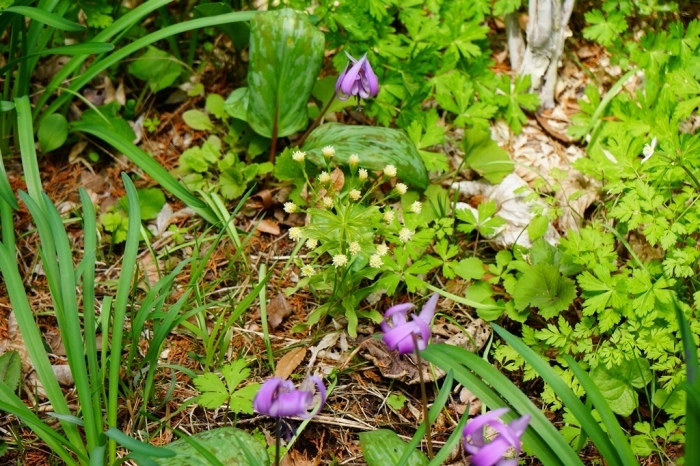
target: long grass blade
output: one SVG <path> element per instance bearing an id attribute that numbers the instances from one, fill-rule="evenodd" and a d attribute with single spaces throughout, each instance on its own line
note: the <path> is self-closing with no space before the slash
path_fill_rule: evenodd
<path id="1" fill-rule="evenodd" d="M 564 355 L 565 359 L 574 373 L 578 380 L 600 415 L 602 420 L 607 428 L 607 432 L 616 448 L 616 449 L 624 466 L 638 466 L 639 464 L 630 446 L 629 440 L 622 430 L 616 417 L 600 390 L 590 377 L 570 355 Z"/>
<path id="2" fill-rule="evenodd" d="M 609 437 L 600 427 L 598 423 L 593 417 L 591 413 L 557 373 L 551 368 L 549 364 L 545 361 L 530 348 L 512 334 L 496 324 L 491 324 L 495 331 L 530 364 L 537 373 L 554 391 L 562 400 L 564 404 L 580 422 L 581 426 L 592 440 L 610 466 L 622 466 L 621 459 L 616 448 L 611 442 Z"/>
<path id="3" fill-rule="evenodd" d="M 108 52 L 114 49 L 113 44 L 103 43 L 97 43 L 85 42 L 87 43 L 74 44 L 66 46 L 61 46 L 38 51 L 31 54 L 21 56 L 11 60 L 2 67 L 0 69 L 0 74 L 3 74 L 10 70 L 18 63 L 37 57 L 60 54 L 63 55 L 88 55 Z"/>
<path id="4" fill-rule="evenodd" d="M 23 96 L 15 99 L 15 103 L 17 115 L 19 144 L 24 175 L 28 192 L 32 199 L 39 205 L 43 204 L 42 195 L 42 186 L 39 172 L 31 114 L 31 105 L 27 96 Z"/>
<path id="5" fill-rule="evenodd" d="M 581 461 L 543 414 L 523 393 L 497 370 L 476 355 L 461 348 L 441 344 L 431 345 L 422 353 L 424 358 L 444 370 L 453 370 L 457 381 L 470 389 L 490 409 L 505 407 L 511 407 L 521 415 L 529 413 L 532 417 L 531 424 L 522 437 L 524 443 L 530 452 L 536 452 L 538 458 L 544 465 L 571 466 L 584 466 Z M 503 417 L 505 421 L 515 419 L 518 414 L 510 412 Z M 479 373 L 475 370 L 475 366 L 483 370 Z M 493 388 L 486 384 L 485 379 Z"/>
<path id="6" fill-rule="evenodd" d="M 85 27 L 79 24 L 73 22 L 44 10 L 38 8 L 27 6 L 11 6 L 1 11 L 4 13 L 13 13 L 18 15 L 27 17 L 31 19 L 52 27 L 59 30 L 70 32 L 80 32 L 85 30 Z"/>
<path id="7" fill-rule="evenodd" d="M 114 306 L 112 310 L 112 337 L 110 342 L 109 369 L 109 385 L 107 415 L 108 426 L 116 428 L 117 422 L 120 371 L 122 360 L 123 339 L 127 305 L 131 291 L 131 287 L 134 274 L 140 236 L 141 220 L 138 194 L 134 185 L 130 178 L 123 172 L 122 179 L 126 190 L 129 208 L 129 214 L 127 236 L 124 252 L 120 277 L 118 282 Z M 116 458 L 116 444 L 113 438 L 109 441 L 109 460 L 111 464 Z"/>

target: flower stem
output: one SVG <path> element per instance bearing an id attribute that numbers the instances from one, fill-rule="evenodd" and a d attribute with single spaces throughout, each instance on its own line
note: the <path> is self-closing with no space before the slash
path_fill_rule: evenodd
<path id="1" fill-rule="evenodd" d="M 423 412 L 425 426 L 428 451 L 428 457 L 431 461 L 434 457 L 433 450 L 432 439 L 430 422 L 428 410 L 428 404 L 423 373 L 423 368 L 422 359 L 420 356 L 420 351 L 418 348 L 417 334 L 412 334 L 414 346 L 414 354 L 415 354 L 420 383 Z"/>
<path id="2" fill-rule="evenodd" d="M 329 100 L 316 119 L 312 124 L 302 136 L 297 143 L 297 145 L 300 149 L 302 147 L 306 139 L 312 130 L 316 128 L 328 110 L 335 99 L 335 96 L 332 96 Z"/>
<path id="3" fill-rule="evenodd" d="M 276 421 L 276 438 L 275 455 L 275 459 L 274 466 L 279 466 L 280 462 L 280 454 L 281 438 L 280 440 L 281 434 L 281 418 L 277 416 Z"/>

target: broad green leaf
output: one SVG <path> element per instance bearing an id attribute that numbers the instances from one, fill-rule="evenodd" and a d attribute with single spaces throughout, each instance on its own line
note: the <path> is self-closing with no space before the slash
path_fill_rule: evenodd
<path id="1" fill-rule="evenodd" d="M 157 92 L 174 84 L 184 69 L 174 56 L 166 52 L 151 46 L 149 46 L 146 52 L 135 61 L 130 64 L 128 68 L 129 73 L 146 82 L 152 92 Z"/>
<path id="2" fill-rule="evenodd" d="M 471 257 L 460 260 L 457 264 L 453 266 L 453 270 L 457 275 L 466 280 L 476 280 L 480 279 L 484 276 L 486 271 L 483 263 L 478 257 Z"/>
<path id="3" fill-rule="evenodd" d="M 211 94 L 207 96 L 205 106 L 208 111 L 217 118 L 222 120 L 227 118 L 228 116 L 225 110 L 225 103 L 224 98 L 217 94 Z"/>
<path id="4" fill-rule="evenodd" d="M 591 370 L 590 376 L 602 393 L 612 410 L 616 413 L 623 416 L 629 416 L 638 405 L 638 395 L 635 389 L 640 389 L 646 386 L 652 379 L 649 363 L 645 358 L 638 357 L 631 360 L 625 360 L 620 364 L 608 369 L 602 363 Z"/>
<path id="5" fill-rule="evenodd" d="M 183 113 L 182 117 L 186 124 L 191 128 L 195 130 L 204 131 L 211 131 L 214 127 L 209 117 L 203 112 L 199 110 L 189 110 Z"/>
<path id="6" fill-rule="evenodd" d="M 21 376 L 21 364 L 18 351 L 9 351 L 0 356 L 0 380 L 8 386 L 13 391 L 17 389 Z"/>
<path id="7" fill-rule="evenodd" d="M 166 202 L 163 192 L 157 188 L 146 188 L 137 190 L 139 199 L 140 214 L 142 220 L 151 220 L 157 217 L 158 214 Z M 119 204 L 128 214 L 128 201 L 125 195 L 119 200 Z"/>
<path id="8" fill-rule="evenodd" d="M 119 105 L 116 101 L 100 107 L 90 109 L 85 111 L 81 117 L 80 123 L 84 123 L 90 125 L 96 125 L 107 131 L 114 136 L 120 137 L 130 142 L 134 140 L 136 136 L 133 130 L 125 120 L 119 115 Z M 71 126 L 77 125 L 72 121 Z"/>
<path id="9" fill-rule="evenodd" d="M 270 461 L 267 452 L 261 443 L 249 434 L 242 430 L 230 427 L 223 427 L 206 431 L 178 440 L 167 445 L 167 449 L 176 453 L 175 458 L 155 459 L 156 464 L 164 466 L 208 466 L 210 462 L 192 443 L 196 443 L 212 454 L 218 461 L 227 466 L 270 466 Z"/>
<path id="10" fill-rule="evenodd" d="M 304 128 L 308 124 L 307 104 L 322 64 L 325 41 L 324 35 L 308 19 L 307 15 L 290 9 L 284 9 L 257 14 L 251 22 L 251 27 L 248 80 L 249 100 L 247 120 L 253 129 L 260 135 L 271 138 L 276 129 L 277 137 L 290 135 Z"/>
<path id="11" fill-rule="evenodd" d="M 491 139 L 490 134 L 487 130 L 473 128 L 466 131 L 463 142 L 463 146 L 466 156 L 466 163 L 473 169 L 492 183 L 499 183 L 504 177 L 512 172 L 513 168 L 513 164 L 507 152 Z"/>
<path id="12" fill-rule="evenodd" d="M 65 117 L 60 114 L 53 114 L 42 121 L 38 131 L 38 137 L 40 146 L 43 153 L 47 153 L 62 146 L 66 141 L 68 133 L 68 123 Z"/>
<path id="13" fill-rule="evenodd" d="M 395 432 L 387 429 L 381 429 L 368 432 L 363 432 L 359 434 L 361 448 L 365 460 L 368 466 L 385 466 L 397 464 L 407 445 Z M 423 466 L 428 464 L 428 459 L 419 451 L 416 449 L 405 463 L 406 466 Z"/>
<path id="14" fill-rule="evenodd" d="M 393 393 L 388 396 L 386 400 L 386 404 L 395 410 L 399 410 L 403 408 L 407 400 L 406 396 L 401 393 Z"/>
<path id="15" fill-rule="evenodd" d="M 336 149 L 335 160 L 342 164 L 347 164 L 350 155 L 357 154 L 360 159 L 360 166 L 373 170 L 381 170 L 388 164 L 394 165 L 397 169 L 397 178 L 404 182 L 421 189 L 426 189 L 429 183 L 428 173 L 422 160 L 414 144 L 403 131 L 388 128 L 365 126 L 353 126 L 334 123 L 329 123 L 316 128 L 309 136 L 303 148 L 307 155 L 308 159 L 317 165 L 323 165 L 322 148 L 330 144 Z"/>

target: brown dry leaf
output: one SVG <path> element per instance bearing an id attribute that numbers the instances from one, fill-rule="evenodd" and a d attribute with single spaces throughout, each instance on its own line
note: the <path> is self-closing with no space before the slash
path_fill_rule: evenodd
<path id="1" fill-rule="evenodd" d="M 418 383 L 420 379 L 417 367 L 414 361 L 414 356 L 410 354 L 400 356 L 397 351 L 392 351 L 382 340 L 370 337 L 362 343 L 363 347 L 365 351 L 361 353 L 364 358 L 370 360 L 377 367 L 384 377 L 396 379 L 408 384 L 413 384 Z M 423 377 L 426 382 L 431 382 L 444 376 L 446 373 L 436 366 L 433 372 L 428 364 L 423 366 Z M 434 372 L 436 377 L 432 377 Z"/>
<path id="2" fill-rule="evenodd" d="M 0 342 L 0 355 L 4 354 L 10 351 L 17 351 L 20 357 L 23 375 L 29 373 L 33 367 L 29 354 L 20 331 L 14 311 L 11 311 L 8 316 L 6 324 L 7 326 L 7 338 L 1 339 Z"/>
<path id="3" fill-rule="evenodd" d="M 156 284 L 160 279 L 160 275 L 159 271 L 163 271 L 163 265 L 159 260 L 157 266 L 154 262 L 151 254 L 144 254 L 139 259 L 139 267 L 144 274 L 143 280 L 148 284 L 149 288 Z"/>
<path id="4" fill-rule="evenodd" d="M 298 347 L 285 354 L 278 362 L 275 371 L 275 376 L 287 379 L 301 363 L 305 357 L 306 351 L 306 347 Z"/>
<path id="5" fill-rule="evenodd" d="M 273 196 L 273 192 L 269 189 L 264 189 L 251 196 L 249 202 L 255 204 L 256 208 L 263 209 L 267 209 L 273 205 L 274 201 Z"/>
<path id="6" fill-rule="evenodd" d="M 67 365 L 52 365 L 52 369 L 57 380 L 59 384 L 63 386 L 70 387 L 74 386 L 74 380 L 69 366 Z"/>
<path id="7" fill-rule="evenodd" d="M 293 450 L 283 457 L 280 463 L 280 466 L 316 466 L 320 465 L 320 456 L 316 456 L 314 459 L 309 459 L 305 451 L 303 454 L 295 450 Z"/>
<path id="8" fill-rule="evenodd" d="M 333 188 L 336 192 L 340 192 L 344 185 L 344 173 L 340 168 L 336 167 L 331 173 L 331 183 Z"/>
<path id="9" fill-rule="evenodd" d="M 277 236 L 279 236 L 281 232 L 278 223 L 274 221 L 266 219 L 263 219 L 256 225 L 256 229 L 261 232 L 271 234 Z"/>
<path id="10" fill-rule="evenodd" d="M 280 325 L 284 318 L 290 314 L 292 310 L 283 292 L 278 292 L 278 294 L 275 298 L 271 299 L 267 306 L 268 322 L 273 331 Z"/>

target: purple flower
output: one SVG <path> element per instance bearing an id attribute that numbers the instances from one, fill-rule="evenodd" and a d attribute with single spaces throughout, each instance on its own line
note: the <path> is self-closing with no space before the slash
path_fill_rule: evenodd
<path id="1" fill-rule="evenodd" d="M 417 316 L 414 312 L 411 322 L 407 320 L 407 312 L 415 306 L 411 303 L 405 303 L 393 306 L 386 311 L 385 316 L 385 321 L 381 323 L 381 327 L 384 334 L 383 339 L 390 349 L 394 350 L 398 350 L 399 354 L 406 354 L 415 351 L 414 341 L 412 335 L 417 335 L 417 350 L 424 350 L 431 335 L 430 324 L 435 311 L 438 299 L 438 294 L 434 293 Z"/>
<path id="2" fill-rule="evenodd" d="M 351 96 L 355 96 L 358 98 L 366 98 L 377 95 L 378 89 L 378 79 L 365 55 L 358 60 L 346 53 L 350 61 L 338 78 L 335 89 L 337 98 L 341 100 L 346 100 Z"/>
<path id="3" fill-rule="evenodd" d="M 310 418 L 317 414 L 326 402 L 326 389 L 320 377 L 313 376 L 308 378 L 301 384 L 300 389 L 295 389 L 294 384 L 290 381 L 277 377 L 271 378 L 263 384 L 253 400 L 253 405 L 256 412 L 277 418 L 284 417 L 293 417 Z M 321 398 L 320 402 L 314 410 L 310 411 L 313 405 L 314 392 L 313 387 L 315 383 Z"/>
<path id="4" fill-rule="evenodd" d="M 471 464 L 475 466 L 517 466 L 521 448 L 520 438 L 526 430 L 531 417 L 527 415 L 513 421 L 507 426 L 499 417 L 508 412 L 509 408 L 501 408 L 476 417 L 467 423 L 463 432 L 463 445 L 466 452 L 471 455 Z M 492 441 L 486 443 L 484 436 L 484 428 L 487 424 L 498 433 Z M 511 447 L 515 449 L 515 457 L 507 459 L 502 457 Z"/>

